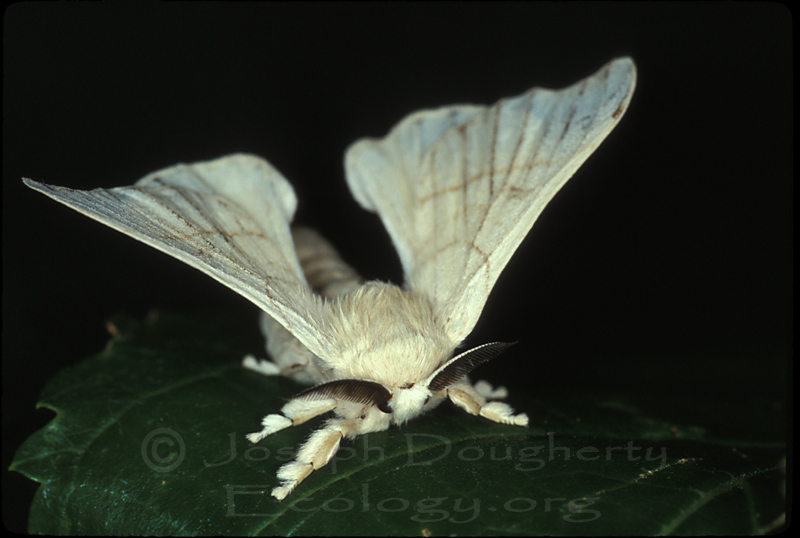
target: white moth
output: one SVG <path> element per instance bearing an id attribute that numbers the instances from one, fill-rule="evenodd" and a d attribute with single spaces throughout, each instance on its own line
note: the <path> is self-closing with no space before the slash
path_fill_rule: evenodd
<path id="1" fill-rule="evenodd" d="M 310 229 L 290 229 L 297 199 L 287 180 L 267 162 L 253 155 L 235 154 L 212 161 L 170 167 L 148 175 L 129 187 L 78 191 L 23 179 L 26 185 L 82 213 L 173 256 L 202 271 L 262 308 L 261 324 L 272 362 L 246 357 L 244 366 L 265 374 L 282 374 L 314 386 L 293 397 L 278 413 L 265 416 L 261 431 L 246 436 L 254 443 L 284 428 L 295 426 L 329 411 L 334 413 L 300 448 L 294 461 L 281 466 L 273 497 L 283 500 L 313 471 L 329 463 L 343 439 L 400 425 L 439 405 L 446 397 L 467 412 L 499 423 L 527 426 L 529 417 L 496 400 L 506 397 L 506 390 L 466 378 L 472 369 L 503 351 L 510 344 L 490 343 L 452 357 L 476 324 L 497 277 L 548 202 L 618 123 L 630 102 L 637 72 L 631 58 L 619 58 L 573 86 L 560 91 L 537 88 L 489 107 L 459 105 L 412 113 L 381 140 L 358 140 L 345 154 L 346 179 L 355 198 L 366 209 L 378 213 L 398 251 L 404 271 L 403 287 L 376 281 L 364 282 L 322 237 Z"/>

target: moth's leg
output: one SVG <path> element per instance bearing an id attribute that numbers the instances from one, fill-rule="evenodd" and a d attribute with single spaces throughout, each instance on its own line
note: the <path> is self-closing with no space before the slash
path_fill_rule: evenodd
<path id="1" fill-rule="evenodd" d="M 496 422 L 501 423 L 522 426 L 528 426 L 528 416 L 524 413 L 515 415 L 512 407 L 505 403 L 501 402 L 487 402 L 487 398 L 477 390 L 465 379 L 453 385 L 446 389 L 449 399 L 460 408 L 471 414 L 483 417 Z"/>
<path id="2" fill-rule="evenodd" d="M 255 443 L 272 434 L 283 429 L 301 424 L 317 416 L 332 410 L 337 406 L 335 400 L 291 400 L 281 408 L 281 414 L 272 414 L 265 416 L 262 420 L 262 431 L 247 434 L 246 437 L 250 442 Z"/>
<path id="3" fill-rule="evenodd" d="M 274 363 L 268 360 L 256 358 L 254 355 L 248 354 L 243 358 L 242 365 L 243 367 L 267 376 L 280 375 L 282 370 Z"/>
<path id="4" fill-rule="evenodd" d="M 294 490 L 296 486 L 314 471 L 328 464 L 338 450 L 342 438 L 386 430 L 391 425 L 391 415 L 380 411 L 377 407 L 338 400 L 334 418 L 326 421 L 321 428 L 313 432 L 309 438 L 300 448 L 294 460 L 282 466 L 276 475 L 282 484 L 272 490 L 272 494 L 279 502 Z"/>
<path id="5" fill-rule="evenodd" d="M 361 423 L 361 419 L 348 419 L 336 417 L 326 421 L 323 427 L 313 432 L 309 438 L 300 448 L 296 456 L 295 460 L 284 465 L 278 470 L 277 477 L 281 482 L 280 486 L 276 487 L 272 490 L 271 495 L 280 501 L 287 497 L 297 486 L 301 482 L 315 470 L 319 469 L 329 463 L 338 450 L 342 438 L 360 433 L 359 428 Z"/>
<path id="6" fill-rule="evenodd" d="M 503 386 L 493 388 L 491 384 L 484 380 L 479 380 L 472 386 L 478 394 L 489 400 L 505 399 L 508 395 L 507 389 Z"/>
<path id="7" fill-rule="evenodd" d="M 343 261 L 333 246 L 314 230 L 309 228 L 300 227 L 292 229 L 292 234 L 298 258 L 305 277 L 310 287 L 317 293 L 326 298 L 332 298 L 350 293 L 361 287 L 364 281 L 353 268 Z"/>
<path id="8" fill-rule="evenodd" d="M 317 360 L 313 353 L 308 349 L 277 321 L 262 311 L 260 319 L 261 330 L 265 337 L 267 352 L 274 361 L 258 360 L 251 356 L 245 357 L 243 366 L 267 375 L 281 375 L 292 378 L 303 384 L 314 384 L 323 379 L 318 369 Z"/>
<path id="9" fill-rule="evenodd" d="M 273 361 L 258 359 L 250 354 L 244 357 L 242 364 L 245 368 L 267 375 L 281 375 L 292 378 L 299 383 L 310 385 L 326 380 L 326 377 L 321 368 L 315 355 L 308 349 L 277 321 L 262 311 L 260 319 L 261 330 L 265 337 L 267 351 Z"/>

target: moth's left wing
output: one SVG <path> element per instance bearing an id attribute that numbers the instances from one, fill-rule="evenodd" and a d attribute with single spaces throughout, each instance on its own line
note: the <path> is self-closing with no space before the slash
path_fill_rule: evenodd
<path id="1" fill-rule="evenodd" d="M 297 204 L 293 190 L 285 178 L 266 161 L 253 155 L 235 154 L 212 161 L 177 165 L 152 173 L 128 187 L 83 191 L 48 185 L 24 178 L 26 185 L 86 215 L 195 267 L 250 300 L 279 322 L 314 353 L 323 357 L 334 352 L 332 345 L 317 329 L 323 314 L 321 300 L 311 292 L 301 271 L 289 229 Z"/>
<path id="2" fill-rule="evenodd" d="M 399 253 L 404 271 L 406 287 L 429 296 L 437 316 L 454 342 L 458 343 L 470 333 L 476 323 L 497 277 L 548 202 L 617 124 L 629 104 L 635 86 L 636 70 L 630 57 L 612 61 L 595 74 L 562 91 L 535 88 L 515 98 L 505 99 L 490 107 L 455 106 L 415 113 L 404 119 L 383 140 L 360 140 L 346 152 L 346 176 L 353 195 L 363 207 L 379 214 Z"/>

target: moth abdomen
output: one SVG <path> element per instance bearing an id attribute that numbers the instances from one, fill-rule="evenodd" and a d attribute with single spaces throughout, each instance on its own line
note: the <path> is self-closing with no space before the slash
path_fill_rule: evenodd
<path id="1" fill-rule="evenodd" d="M 298 259 L 306 280 L 313 291 L 326 298 L 331 298 L 347 294 L 357 289 L 364 283 L 364 279 L 342 259 L 334 247 L 315 230 L 305 227 L 297 227 L 292 229 L 292 237 L 294 241 Z"/>

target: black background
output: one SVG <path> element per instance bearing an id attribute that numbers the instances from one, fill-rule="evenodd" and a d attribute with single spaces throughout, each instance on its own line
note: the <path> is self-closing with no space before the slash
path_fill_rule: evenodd
<path id="1" fill-rule="evenodd" d="M 615 382 L 634 391 L 687 390 L 660 386 L 662 372 L 736 355 L 730 363 L 708 362 L 716 388 L 750 390 L 724 384 L 731 368 L 757 380 L 779 370 L 759 357 L 789 351 L 792 298 L 792 85 L 790 12 L 780 5 L 763 3 L 493 4 L 153 4 L 148 7 L 90 4 L 16 4 L 7 9 L 4 20 L 3 310 L 3 521 L 12 529 L 23 532 L 34 483 L 6 470 L 20 442 L 53 416 L 33 409 L 44 383 L 60 369 L 102 349 L 107 339 L 103 321 L 120 310 L 142 317 L 151 307 L 174 311 L 220 310 L 251 314 L 256 332 L 256 308 L 204 275 L 23 187 L 20 176 L 76 188 L 123 186 L 160 167 L 243 151 L 263 155 L 294 184 L 300 203 L 296 221 L 317 226 L 364 276 L 400 282 L 399 261 L 377 218 L 356 206 L 344 183 L 342 160 L 345 148 L 360 136 L 382 136 L 405 114 L 419 109 L 459 103 L 490 103 L 538 85 L 557 89 L 582 79 L 616 56 L 631 55 L 638 65 L 638 86 L 626 118 L 548 207 L 504 272 L 469 343 L 521 339 L 514 351 L 482 369 L 480 376 L 522 392 L 553 389 L 604 390 Z M 627 373 L 621 365 L 641 365 Z"/>

